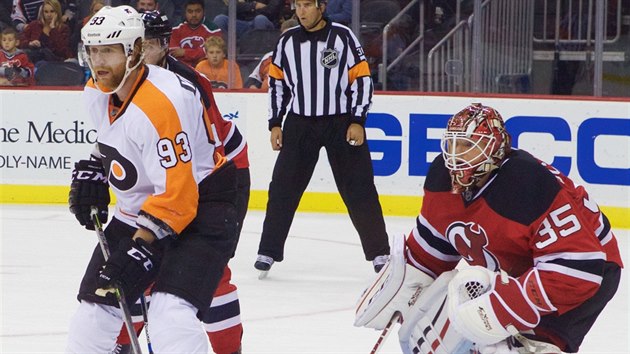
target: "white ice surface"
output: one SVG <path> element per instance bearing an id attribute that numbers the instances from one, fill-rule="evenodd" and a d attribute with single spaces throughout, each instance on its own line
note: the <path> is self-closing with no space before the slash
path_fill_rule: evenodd
<path id="1" fill-rule="evenodd" d="M 364 260 L 357 235 L 347 215 L 298 213 L 294 222 L 287 242 L 285 261 L 275 264 L 267 279 L 259 280 L 253 267 L 264 214 L 259 211 L 250 211 L 246 219 L 236 256 L 230 263 L 233 270 L 233 280 L 239 289 L 244 332 L 242 353 L 369 353 L 380 334 L 374 330 L 353 327 L 355 301 L 374 275 L 371 264 Z M 69 319 L 77 307 L 75 296 L 80 279 L 96 241 L 94 233 L 81 228 L 65 206 L 34 206 L 0 205 L 0 353 L 60 353 L 64 350 Z M 624 271 L 620 289 L 586 338 L 581 353 L 630 353 L 629 329 L 629 272 Z M 408 233 L 414 223 L 413 218 L 386 217 L 388 233 Z M 616 230 L 626 265 L 630 264 L 628 231 Z M 381 353 L 399 353 L 396 328 L 385 344 Z"/>

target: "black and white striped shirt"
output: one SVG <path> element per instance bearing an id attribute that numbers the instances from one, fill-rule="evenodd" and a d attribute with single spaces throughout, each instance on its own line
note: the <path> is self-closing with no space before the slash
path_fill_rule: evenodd
<path id="1" fill-rule="evenodd" d="M 289 29 L 281 36 L 275 49 L 269 71 L 269 128 L 281 125 L 283 117 L 288 112 L 299 116 L 314 117 L 323 117 L 346 114 L 351 116 L 351 122 L 363 125 L 372 102 L 373 86 L 368 65 L 363 50 L 356 37 L 348 27 L 329 21 L 323 29 L 313 32 L 308 32 L 299 26 Z"/>

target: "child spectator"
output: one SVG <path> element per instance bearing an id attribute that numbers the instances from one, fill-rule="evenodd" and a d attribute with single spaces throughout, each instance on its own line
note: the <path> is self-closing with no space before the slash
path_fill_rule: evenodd
<path id="1" fill-rule="evenodd" d="M 236 62 L 226 59 L 226 46 L 225 41 L 220 37 L 214 36 L 208 38 L 204 44 L 207 59 L 203 60 L 197 65 L 195 69 L 207 76 L 212 83 L 213 88 L 223 89 L 232 88 L 242 88 L 243 86 L 240 69 Z M 230 85 L 228 85 L 228 67 L 233 71 L 234 79 Z"/>
<path id="2" fill-rule="evenodd" d="M 207 38 L 214 36 L 221 37 L 221 30 L 215 27 L 210 28 L 203 24 L 205 7 L 203 0 L 187 0 L 185 8 L 185 21 L 174 28 L 172 34 L 169 45 L 170 49 L 170 54 L 179 60 L 193 67 L 205 56 L 203 49 L 204 43 Z"/>
<path id="3" fill-rule="evenodd" d="M 62 15 L 61 10 L 61 6 L 58 0 L 45 0 L 40 9 L 38 19 L 28 24 L 24 31 L 20 47 L 25 49 L 31 61 L 37 64 L 39 60 L 54 61 L 63 61 L 73 56 L 69 46 L 70 29 L 67 25 L 61 22 Z"/>
<path id="4" fill-rule="evenodd" d="M 246 82 L 245 86 L 251 89 L 258 89 L 265 92 L 268 88 L 268 80 L 269 66 L 271 62 L 273 51 L 270 51 L 263 56 L 258 64 L 249 76 Z M 283 22 L 281 26 L 281 32 L 284 33 L 288 29 L 299 25 L 298 21 L 294 19 L 288 19 Z"/>
<path id="5" fill-rule="evenodd" d="M 22 50 L 18 49 L 19 41 L 17 37 L 17 31 L 11 27 L 7 27 L 1 32 L 0 37 L 1 46 L 0 55 L 0 85 L 28 85 L 33 83 L 33 73 L 34 65 L 29 61 L 28 57 Z"/>

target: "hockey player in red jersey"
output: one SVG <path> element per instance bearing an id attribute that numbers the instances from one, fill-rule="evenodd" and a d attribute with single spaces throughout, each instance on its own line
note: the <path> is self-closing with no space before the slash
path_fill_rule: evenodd
<path id="1" fill-rule="evenodd" d="M 209 313 L 210 305 L 228 261 L 235 249 L 238 225 L 235 206 L 237 197 L 236 167 L 216 150 L 213 131 L 199 90 L 188 80 L 160 67 L 143 64 L 144 25 L 141 16 L 130 6 L 106 7 L 94 15 L 81 32 L 93 78 L 86 85 L 83 95 L 87 110 L 98 133 L 98 144 L 94 156 L 101 159 L 102 164 L 84 160 L 76 164 L 70 196 L 70 208 L 82 224 L 90 225 L 89 216 L 84 212 L 92 205 L 106 210 L 107 205 L 100 205 L 107 181 L 117 198 L 114 216 L 103 233 L 112 254 L 106 262 L 98 245 L 94 250 L 79 289 L 79 307 L 70 324 L 66 353 L 110 353 L 114 351 L 123 319 L 117 288 L 124 292 L 127 304 L 134 304 L 149 285 L 153 284 L 148 319 L 151 324 L 151 341 L 156 353 L 208 353 L 207 334 L 199 326 L 199 320 Z M 84 188 L 88 193 L 72 192 Z"/>
<path id="2" fill-rule="evenodd" d="M 552 166 L 537 159 L 525 151 L 512 148 L 501 115 L 491 107 L 473 103 L 449 119 L 442 141 L 442 153 L 433 162 L 425 179 L 423 205 L 415 226 L 405 242 L 395 242 L 392 259 L 364 294 L 358 306 L 355 325 L 382 329 L 396 313 L 403 323 L 398 335 L 404 353 L 453 353 L 473 344 L 482 352 L 544 353 L 576 352 L 596 319 L 617 290 L 623 265 L 616 240 L 608 220 L 582 186 L 578 186 Z M 470 267 L 454 268 L 462 258 Z"/>

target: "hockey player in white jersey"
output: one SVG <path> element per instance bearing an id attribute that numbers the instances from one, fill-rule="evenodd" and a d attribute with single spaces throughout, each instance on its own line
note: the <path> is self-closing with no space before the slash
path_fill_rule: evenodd
<path id="1" fill-rule="evenodd" d="M 138 13 L 129 6 L 105 7 L 95 14 L 81 32 L 93 76 L 84 89 L 84 102 L 98 133 L 98 152 L 94 155 L 101 159 L 105 170 L 93 172 L 105 175 L 117 199 L 115 214 L 104 232 L 112 252 L 106 263 L 98 246 L 94 250 L 79 289 L 79 307 L 71 321 L 66 352 L 72 353 L 107 353 L 113 351 L 123 319 L 112 288 L 120 287 L 126 295 L 127 303 L 135 303 L 149 284 L 154 283 L 148 317 L 151 327 L 152 347 L 158 353 L 208 353 L 208 340 L 198 321 L 208 309 L 214 292 L 236 244 L 236 181 L 234 164 L 214 152 L 213 137 L 198 90 L 187 80 L 171 72 L 155 66 L 142 64 L 143 21 Z M 79 214 L 85 210 L 72 210 Z"/>

